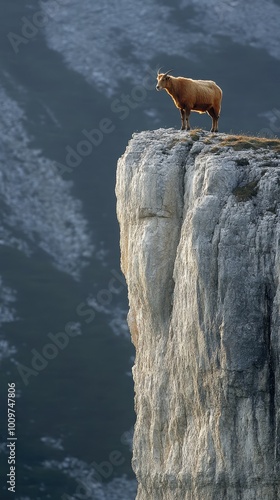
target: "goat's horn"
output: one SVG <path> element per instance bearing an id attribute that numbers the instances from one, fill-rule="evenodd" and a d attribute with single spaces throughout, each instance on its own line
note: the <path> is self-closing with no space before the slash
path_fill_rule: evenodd
<path id="1" fill-rule="evenodd" d="M 173 69 L 169 70 L 165 73 L 164 74 L 163 76 L 166 76 L 174 70 L 171 70 Z"/>
<path id="2" fill-rule="evenodd" d="M 161 66 L 157 71 L 157 75 L 159 75 L 160 74 Z"/>

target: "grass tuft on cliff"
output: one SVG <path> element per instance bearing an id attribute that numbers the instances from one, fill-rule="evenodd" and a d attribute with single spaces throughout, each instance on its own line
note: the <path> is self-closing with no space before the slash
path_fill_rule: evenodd
<path id="1" fill-rule="evenodd" d="M 196 128 L 184 133 L 179 137 L 178 136 L 169 143 L 168 149 L 172 149 L 176 144 L 184 142 L 189 143 L 190 139 L 192 142 L 201 141 L 205 144 L 212 146 L 211 152 L 221 154 L 221 148 L 229 147 L 236 151 L 239 151 L 251 149 L 255 150 L 262 149 L 266 149 L 271 150 L 277 153 L 280 153 L 280 138 L 268 138 L 238 134 L 228 134 L 224 133 L 218 134 L 208 132 L 199 128 Z"/>
<path id="2" fill-rule="evenodd" d="M 280 139 L 276 138 L 273 139 L 254 136 L 240 135 L 228 135 L 226 138 L 223 134 L 223 138 L 220 140 L 219 145 L 221 147 L 230 147 L 237 151 L 241 151 L 245 149 L 253 149 L 255 150 L 263 148 L 264 149 L 271 149 L 276 152 L 280 153 Z"/>
<path id="3" fill-rule="evenodd" d="M 241 151 L 243 149 L 258 149 L 262 148 L 267 149 L 267 148 L 272 149 L 275 151 L 280 152 L 280 139 L 274 138 L 276 139 L 268 139 L 264 137 L 257 137 L 245 135 L 229 135 L 228 137 L 224 138 L 220 143 L 221 146 L 227 146 L 231 147 L 237 151 Z"/>
<path id="4" fill-rule="evenodd" d="M 258 191 L 258 181 L 252 181 L 245 185 L 240 187 L 240 186 L 234 189 L 233 193 L 239 202 L 244 202 L 249 200 L 253 197 L 257 195 Z"/>

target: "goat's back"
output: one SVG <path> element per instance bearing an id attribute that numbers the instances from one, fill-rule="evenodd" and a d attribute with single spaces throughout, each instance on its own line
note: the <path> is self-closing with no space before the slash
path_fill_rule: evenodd
<path id="1" fill-rule="evenodd" d="M 179 91 L 179 98 L 180 104 L 187 103 L 190 107 L 201 104 L 203 106 L 205 105 L 206 107 L 215 101 L 216 106 L 221 100 L 222 96 L 222 91 L 218 85 L 214 81 L 208 80 L 195 80 L 188 78 L 179 77 L 175 79 L 175 85 Z"/>

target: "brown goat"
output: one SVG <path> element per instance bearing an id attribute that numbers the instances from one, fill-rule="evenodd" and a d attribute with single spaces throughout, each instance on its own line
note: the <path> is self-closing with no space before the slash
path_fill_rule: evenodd
<path id="1" fill-rule="evenodd" d="M 158 72 L 156 89 L 161 90 L 165 89 L 172 98 L 177 108 L 180 109 L 182 125 L 180 130 L 190 130 L 189 116 L 191 111 L 202 113 L 207 112 L 212 118 L 212 125 L 211 132 L 218 132 L 218 122 L 221 110 L 222 90 L 215 82 L 206 80 L 194 80 L 189 78 L 179 77 L 174 77 L 169 75 L 170 71 L 163 73 Z"/>

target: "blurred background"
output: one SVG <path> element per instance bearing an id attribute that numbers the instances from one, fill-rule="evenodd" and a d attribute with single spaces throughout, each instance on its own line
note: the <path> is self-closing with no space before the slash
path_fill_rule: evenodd
<path id="1" fill-rule="evenodd" d="M 135 499 L 136 483 L 131 466 L 131 441 L 134 421 L 132 368 L 134 353 L 126 323 L 127 291 L 119 266 L 119 230 L 115 212 L 115 180 L 116 164 L 133 132 L 162 127 L 180 129 L 180 116 L 167 93 L 155 91 L 157 68 L 173 69 L 172 74 L 216 81 L 224 91 L 220 131 L 273 137 L 280 135 L 280 109 L 279 94 L 280 72 L 280 0 L 221 1 L 207 0 L 84 0 L 80 2 L 72 0 L 1 0 L 0 139 L 0 367 L 1 371 L 0 404 L 0 498 L 7 499 L 14 494 L 7 491 L 8 456 L 7 439 L 7 383 L 16 383 L 16 492 L 13 497 L 17 500 L 117 500 Z M 190 125 L 210 130 L 211 121 L 208 116 L 193 113 Z"/>

